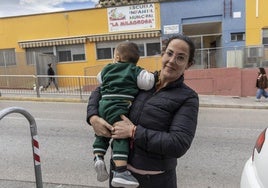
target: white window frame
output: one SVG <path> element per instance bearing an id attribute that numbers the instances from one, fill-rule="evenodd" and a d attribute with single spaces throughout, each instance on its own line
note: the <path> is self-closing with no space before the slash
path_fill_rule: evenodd
<path id="1" fill-rule="evenodd" d="M 28 64 L 32 64 L 31 56 L 30 54 L 34 52 L 48 54 L 52 54 L 56 56 L 58 61 L 58 63 L 75 62 L 77 62 L 86 61 L 85 44 L 74 44 L 72 45 L 53 46 L 47 47 L 40 47 L 30 48 L 26 49 L 26 53 L 28 52 L 27 62 Z M 65 51 L 69 51 L 70 53 L 70 58 L 66 61 L 61 61 L 59 55 L 60 52 L 64 52 Z M 77 60 L 74 59 L 75 55 L 80 55 L 85 57 Z"/>
<path id="2" fill-rule="evenodd" d="M 58 59 L 58 63 L 69 62 L 75 62 L 86 61 L 85 44 L 75 44 L 71 45 L 68 45 L 56 46 L 56 53 L 57 53 L 56 55 Z M 70 59 L 69 59 L 66 61 L 61 61 L 61 59 L 59 59 L 59 52 L 65 52 L 63 51 L 70 52 Z M 74 60 L 74 55 L 84 55 L 84 58 L 78 60 Z"/>
<path id="3" fill-rule="evenodd" d="M 245 41 L 245 32 L 238 32 L 234 33 L 231 33 L 231 40 L 232 42 Z M 239 40 L 239 36 L 242 35 L 242 40 Z"/>
<path id="4" fill-rule="evenodd" d="M 159 43 L 160 45 L 159 54 L 161 54 L 161 42 L 159 38 L 148 38 L 150 39 L 145 39 L 127 40 L 123 40 L 104 42 L 97 42 L 96 45 L 96 54 L 97 60 L 102 60 L 113 59 L 114 54 L 114 49 L 119 43 L 124 41 L 128 41 L 136 43 L 139 47 L 143 48 L 144 52 L 145 53 L 140 56 L 143 57 L 147 57 L 147 50 L 146 45 L 152 43 Z M 98 58 L 98 49 L 102 49 L 100 48 L 110 48 L 111 50 L 111 57 L 109 58 L 104 59 Z M 156 55 L 158 54 L 153 54 Z"/>
<path id="5" fill-rule="evenodd" d="M 268 45 L 268 42 L 266 43 L 264 43 L 264 40 L 268 41 L 268 33 L 268 29 L 262 29 L 262 44 L 266 46 Z"/>

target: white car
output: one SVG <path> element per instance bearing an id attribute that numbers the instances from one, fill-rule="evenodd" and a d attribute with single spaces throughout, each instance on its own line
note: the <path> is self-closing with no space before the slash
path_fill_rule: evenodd
<path id="1" fill-rule="evenodd" d="M 249 159 L 246 163 L 243 170 L 241 178 L 240 187 L 241 188 L 268 188 L 268 134 L 267 127 L 259 136 L 254 147 L 252 156 Z"/>

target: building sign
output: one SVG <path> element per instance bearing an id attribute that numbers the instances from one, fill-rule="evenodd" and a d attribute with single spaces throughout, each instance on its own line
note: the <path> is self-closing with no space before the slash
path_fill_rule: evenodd
<path id="1" fill-rule="evenodd" d="M 165 25 L 164 28 L 164 34 L 178 34 L 179 32 L 179 25 Z"/>
<path id="2" fill-rule="evenodd" d="M 154 4 L 139 4 L 141 5 L 136 5 L 120 7 L 107 8 L 107 12 L 109 28 L 109 32 L 125 31 L 134 30 L 153 29 L 156 27 L 155 20 L 155 8 Z"/>
<path id="3" fill-rule="evenodd" d="M 233 18 L 241 18 L 241 12 L 233 12 Z"/>

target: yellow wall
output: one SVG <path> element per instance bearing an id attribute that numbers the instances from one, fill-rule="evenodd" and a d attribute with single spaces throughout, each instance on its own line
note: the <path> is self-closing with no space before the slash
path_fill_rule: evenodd
<path id="1" fill-rule="evenodd" d="M 8 46 L 8 45 L 13 47 L 18 45 L 17 41 L 57 38 L 77 36 L 94 34 L 107 33 L 108 29 L 107 22 L 106 9 L 89 9 L 85 10 L 75 11 L 60 12 L 56 13 L 33 15 L 29 16 L 23 16 L 8 18 L 0 18 L 1 31 L 5 36 L 0 37 L 7 40 L 1 40 L 1 48 Z"/>
<path id="2" fill-rule="evenodd" d="M 261 45 L 262 43 L 262 28 L 268 28 L 268 10 L 267 12 L 268 5 L 268 1 L 266 0 L 246 0 L 246 45 Z M 256 7 L 256 2 L 258 2 L 259 6 Z"/>
<path id="3" fill-rule="evenodd" d="M 70 37 L 109 34 L 108 29 L 108 24 L 106 8 L 94 8 L 92 9 L 70 11 L 23 16 L 14 17 L 0 18 L 0 49 L 15 48 L 17 52 L 22 52 L 26 50 L 20 48 L 18 44 L 19 41 L 41 40 Z M 96 54 L 95 43 L 90 43 L 87 41 L 85 45 L 86 55 L 86 61 L 78 62 L 69 62 L 57 64 L 57 73 L 60 75 L 84 75 L 84 70 L 86 67 L 106 64 L 112 60 L 100 61 L 96 60 Z M 160 30 L 161 26 L 160 19 L 160 7 L 159 3 L 155 3 L 156 27 L 154 30 Z M 155 65 L 156 57 L 152 58 L 147 58 L 141 59 L 140 65 L 145 65 L 146 66 L 151 63 Z M 155 69 L 155 67 L 149 67 L 149 69 Z"/>

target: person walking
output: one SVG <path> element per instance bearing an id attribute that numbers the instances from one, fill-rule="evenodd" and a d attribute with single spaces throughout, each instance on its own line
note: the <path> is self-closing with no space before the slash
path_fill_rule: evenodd
<path id="1" fill-rule="evenodd" d="M 48 84 L 44 87 L 46 89 L 51 85 L 52 81 L 55 87 L 56 87 L 57 91 L 59 91 L 58 86 L 55 80 L 55 76 L 54 78 L 55 74 L 55 72 L 52 67 L 52 65 L 50 62 L 48 65 L 47 75 L 49 76 L 48 80 Z"/>
<path id="2" fill-rule="evenodd" d="M 130 109 L 129 117 L 122 115 L 122 120 L 111 125 L 99 116 L 98 107 L 101 96 L 99 87 L 90 95 L 87 108 L 87 123 L 93 127 L 95 134 L 101 136 L 110 137 L 114 139 L 129 138 L 131 143 L 130 151 L 127 168 L 138 181 L 141 188 L 161 188 L 165 187 L 172 188 L 177 188 L 177 176 L 176 171 L 177 163 L 177 159 L 183 156 L 190 147 L 195 135 L 197 125 L 199 106 L 199 101 L 198 94 L 184 83 L 184 71 L 194 64 L 194 60 L 195 48 L 194 44 L 190 38 L 184 35 L 175 35 L 167 40 L 167 44 L 164 46 L 161 60 L 162 64 L 161 71 L 156 71 L 157 81 L 152 89 L 147 91 L 140 90 L 138 94 L 135 98 Z M 111 171 L 115 168 L 111 162 Z M 110 172 L 110 182 L 113 175 Z"/>
<path id="3" fill-rule="evenodd" d="M 266 90 L 265 90 L 268 86 L 268 81 L 265 69 L 262 67 L 259 68 L 258 76 L 256 82 L 257 91 L 256 94 L 256 102 L 260 102 L 261 96 L 263 96 L 267 99 L 268 98 L 268 94 Z"/>

